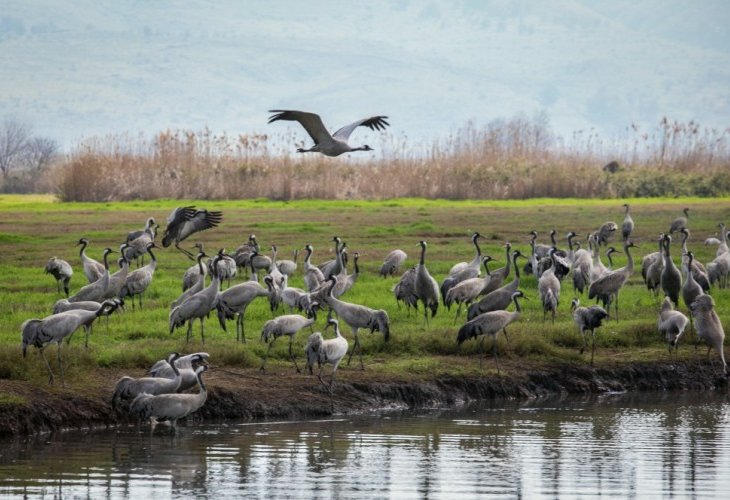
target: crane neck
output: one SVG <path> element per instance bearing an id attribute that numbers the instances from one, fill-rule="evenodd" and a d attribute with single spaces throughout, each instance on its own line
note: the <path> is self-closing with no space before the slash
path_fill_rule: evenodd
<path id="1" fill-rule="evenodd" d="M 520 295 L 513 295 L 512 299 L 515 305 L 516 314 L 517 313 L 521 313 L 521 306 L 518 300 L 519 296 Z"/>
<path id="2" fill-rule="evenodd" d="M 84 253 L 88 243 L 84 240 L 83 242 L 82 240 L 81 247 L 79 253 L 79 254 L 82 258 L 85 257 Z"/>
<path id="3" fill-rule="evenodd" d="M 519 254 L 515 252 L 512 257 L 512 260 L 514 265 L 516 278 L 518 279 L 520 278 L 519 267 L 517 264 L 517 259 L 519 255 Z"/>
<path id="4" fill-rule="evenodd" d="M 425 265 L 425 260 L 426 246 L 424 245 L 422 245 L 420 259 L 419 263 L 421 267 Z"/>
<path id="5" fill-rule="evenodd" d="M 510 261 L 511 263 L 510 254 L 511 247 L 508 245 L 505 246 L 506 250 L 506 262 L 505 266 L 506 268 L 506 272 L 505 277 L 509 276 L 510 270 Z"/>

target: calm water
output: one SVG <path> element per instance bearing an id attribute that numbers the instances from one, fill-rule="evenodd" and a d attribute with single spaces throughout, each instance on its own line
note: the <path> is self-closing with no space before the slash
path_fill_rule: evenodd
<path id="1" fill-rule="evenodd" d="M 151 434 L 148 427 L 86 432 L 65 432 L 29 440 L 0 442 L 0 496 L 45 495 L 49 497 L 118 498 L 283 497 L 318 498 L 389 497 L 401 498 L 493 496 L 571 498 L 600 494 L 609 497 L 689 497 L 730 498 L 730 405 L 727 393 L 609 395 L 587 398 L 560 398 L 521 402 L 493 402 L 455 410 L 393 413 L 312 421 L 182 425 L 174 435 L 162 424 Z"/>

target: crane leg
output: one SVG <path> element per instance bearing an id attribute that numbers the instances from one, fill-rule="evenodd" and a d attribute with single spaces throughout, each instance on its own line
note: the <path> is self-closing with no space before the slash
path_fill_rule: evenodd
<path id="1" fill-rule="evenodd" d="M 201 339 L 203 346 L 205 342 L 204 331 L 204 317 L 202 317 L 200 318 L 201 328 Z"/>
<path id="2" fill-rule="evenodd" d="M 39 348 L 39 353 L 41 356 L 47 368 L 49 376 L 49 385 L 52 385 L 54 380 L 54 376 L 50 367 L 50 365 L 47 360 L 45 356 L 44 351 L 45 347 L 41 348 Z"/>
<path id="3" fill-rule="evenodd" d="M 293 341 L 294 335 L 290 336 L 289 349 L 289 355 L 295 366 L 297 373 L 301 373 L 301 371 L 298 365 L 294 355 L 292 351 L 292 347 Z"/>
<path id="4" fill-rule="evenodd" d="M 276 340 L 276 338 L 274 338 L 269 344 L 261 366 L 260 369 L 261 372 L 265 373 L 265 368 L 267 361 L 269 353 L 273 345 Z"/>
<path id="5" fill-rule="evenodd" d="M 493 355 L 497 367 L 498 375 L 500 375 L 500 367 L 498 359 L 497 348 L 497 338 L 496 333 L 493 338 L 493 349 L 492 347 Z"/>
<path id="6" fill-rule="evenodd" d="M 184 254 L 189 258 L 194 261 L 196 259 L 195 258 L 192 253 L 184 249 L 179 246 L 179 242 L 177 242 L 176 241 L 175 246 L 178 250 Z"/>
<path id="7" fill-rule="evenodd" d="M 62 342 L 58 342 L 58 344 L 57 357 L 60 371 L 61 377 L 62 386 L 65 387 L 65 377 L 63 364 L 61 354 Z"/>
<path id="8" fill-rule="evenodd" d="M 485 337 L 483 335 L 482 337 L 479 345 L 480 349 L 479 360 L 480 371 L 482 368 L 483 360 L 486 356 L 486 352 L 484 348 Z"/>
<path id="9" fill-rule="evenodd" d="M 506 328 L 507 327 L 503 328 L 503 332 L 506 340 L 507 342 L 508 348 L 509 346 L 509 341 L 506 329 Z"/>
<path id="10" fill-rule="evenodd" d="M 186 344 L 188 344 L 192 335 L 192 321 L 194 320 L 190 319 L 192 320 L 188 320 L 188 328 L 186 336 Z"/>
<path id="11" fill-rule="evenodd" d="M 591 361 L 590 363 L 592 367 L 593 365 L 594 360 L 595 344 L 595 331 L 593 330 L 591 330 L 592 340 L 592 344 Z"/>

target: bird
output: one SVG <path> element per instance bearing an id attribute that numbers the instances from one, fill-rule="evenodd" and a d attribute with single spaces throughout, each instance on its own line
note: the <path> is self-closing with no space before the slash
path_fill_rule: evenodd
<path id="1" fill-rule="evenodd" d="M 260 368 L 260 372 L 265 372 L 266 363 L 269 353 L 276 339 L 284 335 L 289 336 L 289 355 L 298 373 L 301 373 L 292 350 L 292 343 L 297 332 L 303 328 L 310 327 L 316 322 L 316 314 L 313 308 L 309 310 L 309 318 L 298 314 L 281 315 L 264 323 L 261 336 L 263 342 L 268 343 L 268 347 Z"/>
<path id="2" fill-rule="evenodd" d="M 554 323 L 560 296 L 561 286 L 560 282 L 555 275 L 555 270 L 556 266 L 555 259 L 555 246 L 550 251 L 549 255 L 553 262 L 550 268 L 543 272 L 538 281 L 538 289 L 539 295 L 543 308 L 543 323 L 549 310 L 552 316 L 552 322 Z"/>
<path id="3" fill-rule="evenodd" d="M 208 272 L 208 266 L 203 266 L 197 262 L 200 253 L 203 253 L 203 257 L 207 256 L 203 249 L 203 245 L 197 242 L 194 246 L 199 249 L 198 255 L 196 255 L 196 263 L 189 267 L 183 275 L 182 286 L 183 293 L 192 287 L 199 286 L 202 277 L 207 276 Z"/>
<path id="4" fill-rule="evenodd" d="M 108 254 L 115 252 L 109 247 L 105 248 L 103 253 L 104 269 L 104 274 L 98 279 L 86 285 L 80 289 L 72 296 L 68 298 L 69 302 L 90 301 L 103 302 L 110 280 L 108 265 Z"/>
<path id="5" fill-rule="evenodd" d="M 328 317 L 326 329 L 331 326 L 334 328 L 335 338 L 325 340 L 321 332 L 316 332 L 310 335 L 305 348 L 306 366 L 311 376 L 314 364 L 317 363 L 319 367 L 318 379 L 322 381 L 321 376 L 323 365 L 327 363 L 332 364 L 332 375 L 330 383 L 330 390 L 334 383 L 338 366 L 347 353 L 348 347 L 348 340 L 342 336 L 339 326 L 339 321 Z"/>
<path id="6" fill-rule="evenodd" d="M 185 417 L 201 408 L 207 399 L 207 390 L 201 375 L 208 369 L 208 365 L 201 365 L 194 371 L 200 389 L 197 394 L 185 394 L 169 393 L 154 395 L 147 393 L 141 393 L 134 398 L 129 409 L 131 414 L 136 415 L 142 420 L 155 419 L 155 421 L 169 421 L 175 430 L 177 420 Z"/>
<path id="7" fill-rule="evenodd" d="M 444 303 L 448 309 L 453 302 L 457 303 L 458 307 L 455 318 L 455 322 L 460 315 L 463 304 L 466 304 L 468 308 L 474 300 L 479 296 L 482 291 L 490 282 L 492 278 L 488 268 L 488 263 L 494 259 L 488 255 L 483 258 L 483 263 L 485 270 L 485 277 L 476 277 L 462 281 L 450 289 L 444 299 Z"/>
<path id="8" fill-rule="evenodd" d="M 627 256 L 627 265 L 616 270 L 608 272 L 590 285 L 589 290 L 589 299 L 597 298 L 603 301 L 605 309 L 610 312 L 610 305 L 613 300 L 616 312 L 616 319 L 618 322 L 618 295 L 621 289 L 633 273 L 634 267 L 634 263 L 633 258 L 630 252 L 630 248 L 637 247 L 630 239 L 624 245 L 624 251 Z"/>
<path id="9" fill-rule="evenodd" d="M 178 327 L 188 321 L 188 328 L 186 338 L 186 344 L 190 340 L 192 333 L 192 324 L 195 319 L 200 320 L 201 330 L 201 340 L 203 344 L 205 343 L 204 330 L 204 321 L 210 311 L 213 309 L 219 289 L 220 281 L 218 277 L 217 268 L 216 264 L 218 259 L 218 255 L 213 259 L 215 272 L 212 273 L 212 279 L 209 285 L 205 288 L 189 297 L 178 306 L 171 310 L 169 316 L 169 329 L 170 335 Z"/>
<path id="10" fill-rule="evenodd" d="M 400 302 L 403 301 L 409 314 L 412 306 L 417 312 L 418 297 L 415 292 L 416 267 L 412 267 L 403 273 L 403 274 L 397 283 L 393 286 L 391 291 L 394 293 L 398 307 L 400 308 Z"/>
<path id="11" fill-rule="evenodd" d="M 728 239 L 728 231 L 725 224 L 721 222 L 717 225 L 720 230 L 720 241 L 717 248 L 716 253 L 716 257 L 717 257 L 725 253 L 729 253 L 730 249 Z"/>
<path id="12" fill-rule="evenodd" d="M 725 360 L 724 352 L 723 348 L 725 335 L 721 321 L 714 308 L 715 304 L 714 299 L 709 295 L 705 294 L 698 297 L 693 303 L 690 308 L 693 316 L 698 338 L 704 341 L 708 346 L 708 357 L 712 347 L 717 351 L 721 359 L 724 374 L 727 375 L 727 364 Z"/>
<path id="13" fill-rule="evenodd" d="M 459 346 L 465 341 L 471 338 L 482 336 L 480 343 L 483 352 L 484 339 L 487 335 L 491 335 L 493 339 L 493 346 L 492 351 L 499 374 L 500 370 L 497 354 L 496 346 L 497 334 L 503 330 L 506 339 L 508 340 L 506 327 L 520 317 L 521 313 L 521 308 L 517 299 L 525 296 L 521 290 L 517 290 L 512 294 L 511 298 L 515 305 L 515 312 L 510 312 L 503 310 L 487 312 L 479 315 L 469 321 L 459 329 L 457 336 L 457 342 Z M 482 364 L 482 356 L 480 356 L 480 368 Z"/>
<path id="14" fill-rule="evenodd" d="M 278 250 L 276 245 L 272 245 L 271 249 L 272 253 L 271 264 L 267 276 L 270 276 L 275 287 L 279 288 L 279 291 L 283 290 L 287 285 L 287 276 L 282 273 L 278 268 L 276 258 Z"/>
<path id="15" fill-rule="evenodd" d="M 305 247 L 306 254 L 303 267 L 304 271 L 304 280 L 307 290 L 311 292 L 319 286 L 325 279 L 324 275 L 318 267 L 311 264 L 311 256 L 313 252 L 313 248 L 311 244 L 307 244 Z"/>
<path id="16" fill-rule="evenodd" d="M 182 379 L 181 373 L 174 362 L 181 356 L 176 351 L 167 356 L 166 360 L 174 374 L 174 378 L 158 377 L 143 377 L 136 379 L 129 376 L 123 376 L 117 382 L 112 396 L 111 403 L 112 409 L 116 410 L 120 400 L 132 400 L 140 394 L 144 393 L 152 395 L 171 393 L 175 393 L 179 389 Z"/>
<path id="17" fill-rule="evenodd" d="M 622 205 L 625 209 L 625 216 L 624 220 L 622 224 L 622 233 L 623 241 L 627 241 L 629 238 L 634 228 L 634 222 L 630 214 L 629 209 L 630 211 L 629 205 L 626 203 Z"/>
<path id="18" fill-rule="evenodd" d="M 314 142 L 314 146 L 309 149 L 298 148 L 297 153 L 318 152 L 327 156 L 335 157 L 345 153 L 357 151 L 373 151 L 371 147 L 367 145 L 355 147 L 349 145 L 348 140 L 353 131 L 360 126 L 366 127 L 374 131 L 384 130 L 389 124 L 386 120 L 387 116 L 374 116 L 356 121 L 337 130 L 334 134 L 330 134 L 325 127 L 319 115 L 309 112 L 290 110 L 269 110 L 273 115 L 269 118 L 268 123 L 280 120 L 289 121 L 298 121 L 307 132 Z"/>
<path id="19" fill-rule="evenodd" d="M 618 228 L 617 224 L 612 221 L 607 221 L 599 227 L 595 234 L 596 236 L 596 241 L 598 245 L 607 245 L 608 242 Z"/>
<path id="20" fill-rule="evenodd" d="M 709 278 L 705 266 L 701 264 L 698 260 L 694 259 L 693 258 L 690 264 L 688 254 L 690 253 L 687 246 L 687 241 L 690 234 L 688 229 L 685 228 L 679 231 L 682 233 L 682 254 L 681 269 L 683 273 L 687 269 L 691 269 L 691 273 L 695 282 L 702 288 L 703 292 L 708 292 L 710 288 Z"/>
<path id="21" fill-rule="evenodd" d="M 667 343 L 670 355 L 673 348 L 676 352 L 679 340 L 683 334 L 689 322 L 688 318 L 684 314 L 675 309 L 671 300 L 667 295 L 664 300 L 660 311 L 657 324 L 660 333 L 664 338 Z"/>
<path id="22" fill-rule="evenodd" d="M 223 214 L 219 211 L 209 211 L 205 209 L 196 209 L 195 206 L 176 207 L 168 218 L 162 241 L 163 247 L 168 248 L 173 242 L 176 248 L 191 259 L 195 259 L 192 253 L 179 247 L 179 243 L 194 233 L 216 227 L 222 220 Z"/>
<path id="23" fill-rule="evenodd" d="M 580 302 L 578 298 L 574 298 L 571 303 L 571 308 L 574 321 L 578 327 L 583 338 L 583 345 L 579 351 L 582 355 L 587 345 L 586 335 L 586 331 L 590 331 L 592 338 L 591 360 L 589 364 L 593 365 L 595 348 L 595 329 L 600 327 L 603 320 L 608 318 L 609 315 L 605 309 L 596 305 L 588 307 L 580 306 Z"/>
<path id="24" fill-rule="evenodd" d="M 671 224 L 669 230 L 669 235 L 682 229 L 687 227 L 688 220 L 690 208 L 684 208 L 683 210 L 684 216 L 676 218 Z"/>
<path id="25" fill-rule="evenodd" d="M 686 272 L 686 278 L 683 283 L 681 291 L 683 300 L 688 309 L 690 309 L 692 303 L 696 300 L 696 298 L 704 293 L 702 287 L 696 282 L 692 273 L 690 270 L 694 259 L 694 255 L 692 252 L 688 252 L 688 266 Z M 690 310 L 690 322 L 693 323 L 692 315 Z"/>
<path id="26" fill-rule="evenodd" d="M 464 279 L 475 277 L 480 275 L 480 269 L 482 262 L 481 250 L 477 241 L 482 237 L 478 232 L 474 232 L 471 237 L 472 244 L 475 246 L 475 257 L 469 262 L 460 262 L 452 266 L 448 272 L 449 277 L 461 274 L 468 269 L 469 271 Z"/>
<path id="27" fill-rule="evenodd" d="M 287 276 L 287 277 L 291 277 L 296 271 L 297 267 L 297 261 L 299 253 L 299 249 L 298 248 L 293 251 L 293 260 L 283 259 L 276 262 L 277 267 L 281 273 Z"/>
<path id="28" fill-rule="evenodd" d="M 258 243 L 257 244 L 255 234 L 249 234 L 247 241 L 238 247 L 234 252 L 233 257 L 238 267 L 244 270 L 248 269 L 251 256 L 254 251 L 258 252 L 260 249 Z"/>
<path id="29" fill-rule="evenodd" d="M 79 253 L 84 273 L 89 283 L 92 283 L 101 278 L 104 273 L 105 269 L 104 265 L 86 255 L 85 250 L 89 243 L 88 238 L 80 238 L 76 246 L 81 246 Z"/>
<path id="30" fill-rule="evenodd" d="M 364 366 L 362 356 L 362 347 L 359 340 L 358 332 L 360 328 L 369 328 L 371 333 L 377 330 L 383 334 L 384 341 L 388 342 L 390 335 L 390 321 L 386 310 L 376 310 L 363 305 L 356 304 L 342 301 L 338 299 L 332 294 L 332 290 L 337 284 L 337 276 L 332 276 L 330 280 L 332 284 L 326 297 L 325 302 L 338 317 L 340 320 L 345 322 L 352 330 L 354 341 L 353 348 L 348 359 L 348 366 L 356 350 L 359 352 L 360 366 L 364 371 Z M 320 306 L 316 304 L 312 308 Z"/>
<path id="31" fill-rule="evenodd" d="M 155 223 L 155 219 L 151 217 L 147 219 L 145 229 L 138 231 L 133 231 L 128 233 L 126 241 L 128 247 L 125 252 L 125 258 L 130 261 L 134 259 L 136 262 L 141 256 L 142 260 L 142 265 L 144 265 L 144 256 L 149 243 L 154 242 L 159 226 Z"/>
<path id="32" fill-rule="evenodd" d="M 41 319 L 28 319 L 21 324 L 22 354 L 26 358 L 27 347 L 33 345 L 38 349 L 49 373 L 49 384 L 53 384 L 54 376 L 43 350 L 49 345 L 56 342 L 58 348 L 57 357 L 62 383 L 65 387 L 65 381 L 61 350 L 63 340 L 71 335 L 77 330 L 82 327 L 88 330 L 93 322 L 100 316 L 109 314 L 119 305 L 112 301 L 104 301 L 96 311 L 72 310 L 51 315 Z"/>
<path id="33" fill-rule="evenodd" d="M 342 242 L 340 236 L 336 236 L 332 238 L 335 243 L 335 259 L 323 263 L 318 266 L 324 276 L 324 280 L 328 279 L 333 275 L 339 274 L 344 266 L 342 259 L 342 252 L 340 246 Z"/>
<path id="34" fill-rule="evenodd" d="M 274 298 L 276 293 L 273 289 L 273 281 L 270 276 L 263 279 L 266 287 L 262 286 L 255 278 L 248 281 L 235 285 L 218 294 L 215 303 L 218 318 L 222 329 L 226 332 L 226 320 L 236 318 L 236 339 L 246 343 L 244 322 L 245 312 L 248 306 L 258 297 L 269 297 L 270 307 L 273 312 L 278 307 L 278 301 Z"/>
<path id="35" fill-rule="evenodd" d="M 230 288 L 230 280 L 237 275 L 237 267 L 235 259 L 227 254 L 226 253 L 225 248 L 220 248 L 218 252 L 218 267 L 219 279 L 221 287 L 223 280 L 227 280 L 227 284 Z M 212 260 L 208 262 L 208 271 L 212 273 Z"/>
<path id="36" fill-rule="evenodd" d="M 46 274 L 50 274 L 57 280 L 57 290 L 59 294 L 61 291 L 61 285 L 63 282 L 63 286 L 66 297 L 69 297 L 69 284 L 73 274 L 73 270 L 70 264 L 66 261 L 55 256 L 52 256 L 46 264 L 44 270 Z"/>
<path id="37" fill-rule="evenodd" d="M 486 295 L 499 288 L 503 285 L 504 281 L 510 274 L 511 253 L 511 245 L 509 242 L 505 242 L 504 249 L 505 247 L 505 255 L 506 263 L 504 267 L 495 270 L 491 272 L 491 278 L 489 281 L 479 294 L 481 295 Z M 519 257 L 523 255 L 518 252 Z"/>
<path id="38" fill-rule="evenodd" d="M 385 258 L 378 274 L 384 278 L 388 276 L 392 276 L 400 272 L 400 268 L 407 259 L 407 255 L 402 249 L 395 249 L 388 254 Z"/>
<path id="39" fill-rule="evenodd" d="M 421 247 L 421 253 L 419 263 L 416 268 L 416 272 L 414 286 L 414 293 L 418 299 L 424 304 L 424 324 L 428 324 L 428 310 L 430 309 L 432 318 L 436 315 L 438 308 L 440 296 L 438 283 L 430 274 L 425 265 L 425 256 L 427 245 L 426 241 L 421 240 L 419 244 Z"/>
<path id="40" fill-rule="evenodd" d="M 665 235 L 664 242 L 664 267 L 660 276 L 660 284 L 664 294 L 670 298 L 674 305 L 678 305 L 679 297 L 682 286 L 682 279 L 681 274 L 671 258 L 670 252 L 671 236 L 669 235 Z"/>
<path id="41" fill-rule="evenodd" d="M 126 282 L 127 277 L 129 274 L 130 263 L 124 255 L 128 245 L 125 243 L 120 246 L 120 252 L 121 256 L 119 260 L 120 270 L 109 276 L 109 281 L 102 298 L 104 299 L 120 297 L 122 288 Z"/>
<path id="42" fill-rule="evenodd" d="M 201 365 L 208 365 L 207 361 L 209 354 L 205 352 L 198 352 L 178 357 L 173 362 L 180 373 L 181 381 L 177 391 L 182 392 L 194 386 L 197 382 L 197 378 L 195 372 L 196 368 Z M 169 379 L 175 378 L 175 372 L 166 358 L 158 361 L 147 371 L 147 375 L 154 377 L 168 378 Z"/>
<path id="43" fill-rule="evenodd" d="M 512 294 L 519 289 L 520 281 L 520 272 L 517 263 L 517 258 L 520 257 L 526 258 L 519 250 L 515 250 L 512 254 L 512 259 L 515 270 L 515 278 L 509 283 L 487 294 L 478 302 L 471 304 L 468 310 L 467 319 L 470 320 L 481 314 L 492 311 L 500 310 L 504 310 L 509 306 L 512 301 Z"/>
<path id="44" fill-rule="evenodd" d="M 658 241 L 659 243 L 659 251 L 645 255 L 642 260 L 642 275 L 648 290 L 656 295 L 659 292 L 661 275 L 664 267 L 664 233 L 660 233 Z"/>
<path id="45" fill-rule="evenodd" d="M 359 260 L 360 255 L 358 251 L 353 254 L 354 272 L 348 275 L 345 267 L 338 276 L 337 286 L 333 290 L 334 297 L 340 297 L 352 288 L 360 275 Z"/>
<path id="46" fill-rule="evenodd" d="M 196 281 L 191 283 L 187 289 L 183 283 L 183 293 L 174 301 L 170 304 L 170 310 L 178 306 L 188 298 L 201 290 L 205 287 L 205 277 L 208 274 L 207 267 L 202 264 L 202 259 L 208 256 L 201 250 L 196 257 L 197 263 L 193 268 L 196 269 Z M 187 276 L 189 270 L 185 272 Z"/>
<path id="47" fill-rule="evenodd" d="M 150 255 L 151 259 L 150 263 L 129 273 L 120 291 L 119 296 L 122 298 L 131 297 L 133 309 L 134 307 L 134 297 L 139 296 L 139 306 L 142 307 L 142 295 L 147 289 L 151 283 L 157 266 L 157 260 L 151 248 L 157 248 L 154 242 L 149 242 L 146 250 Z"/>

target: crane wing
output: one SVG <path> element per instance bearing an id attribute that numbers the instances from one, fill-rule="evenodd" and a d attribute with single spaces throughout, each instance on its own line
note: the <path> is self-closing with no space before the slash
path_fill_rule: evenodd
<path id="1" fill-rule="evenodd" d="M 325 127 L 320 116 L 314 113 L 292 110 L 269 110 L 270 113 L 275 113 L 269 118 L 268 123 L 280 120 L 291 121 L 298 121 L 308 133 L 316 145 L 317 144 L 330 140 L 331 136 Z"/>
<path id="2" fill-rule="evenodd" d="M 372 130 L 377 131 L 384 130 L 389 124 L 386 120 L 388 116 L 372 116 L 374 117 L 365 118 L 352 123 L 341 128 L 334 133 L 333 138 L 347 142 L 352 132 L 359 126 L 364 126 Z"/>

